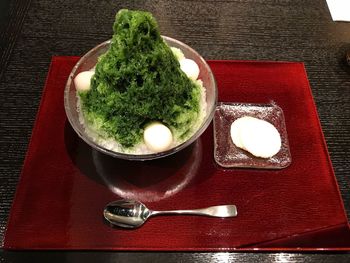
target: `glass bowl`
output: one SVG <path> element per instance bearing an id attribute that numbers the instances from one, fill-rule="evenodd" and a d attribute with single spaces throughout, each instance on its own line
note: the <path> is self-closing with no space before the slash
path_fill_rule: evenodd
<path id="1" fill-rule="evenodd" d="M 67 81 L 64 93 L 64 103 L 66 114 L 71 125 L 80 138 L 81 138 L 92 147 L 97 150 L 108 155 L 118 158 L 130 160 L 149 160 L 164 157 L 175 153 L 185 148 L 197 140 L 202 133 L 206 130 L 213 118 L 214 113 L 217 101 L 217 87 L 215 79 L 209 66 L 206 62 L 195 50 L 183 43 L 170 37 L 162 36 L 166 43 L 171 47 L 179 48 L 184 53 L 185 57 L 193 60 L 198 64 L 200 71 L 198 79 L 201 79 L 206 90 L 206 99 L 207 105 L 206 112 L 206 116 L 203 122 L 195 133 L 185 141 L 179 145 L 165 151 L 151 154 L 133 154 L 118 152 L 108 149 L 96 143 L 86 132 L 84 127 L 79 120 L 79 114 L 77 106 L 78 100 L 76 93 L 76 88 L 73 81 L 76 75 L 83 71 L 87 71 L 94 67 L 99 56 L 107 51 L 110 45 L 110 40 L 104 42 L 95 47 L 84 55 L 77 63 L 72 70 Z"/>

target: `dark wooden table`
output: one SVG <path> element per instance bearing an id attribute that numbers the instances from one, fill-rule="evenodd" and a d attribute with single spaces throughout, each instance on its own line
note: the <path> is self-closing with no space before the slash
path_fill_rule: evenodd
<path id="1" fill-rule="evenodd" d="M 116 12 L 121 8 L 140 9 L 151 11 L 158 20 L 162 34 L 177 38 L 193 47 L 207 59 L 273 60 L 300 61 L 305 63 L 309 79 L 332 161 L 347 213 L 350 216 L 350 164 L 349 159 L 350 139 L 350 66 L 346 65 L 345 55 L 350 49 L 350 23 L 332 21 L 325 0 L 277 0 L 195 1 L 123 1 L 93 0 L 87 1 L 65 0 L 0 0 L 0 91 L 1 139 L 0 192 L 0 240 L 2 240 L 8 215 L 33 126 L 50 60 L 52 55 L 81 55 L 97 44 L 111 37 L 113 20 Z M 57 251 L 47 252 L 13 252 L 1 251 L 0 262 L 27 262 L 31 261 L 70 262 L 190 262 L 269 262 L 273 261 L 280 262 L 349 262 L 350 258 L 347 253 L 245 253 L 138 253 L 84 252 L 80 251 L 70 252 Z"/>

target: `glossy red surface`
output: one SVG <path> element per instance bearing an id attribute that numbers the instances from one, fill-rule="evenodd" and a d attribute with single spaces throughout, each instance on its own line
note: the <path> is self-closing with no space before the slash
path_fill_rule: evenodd
<path id="1" fill-rule="evenodd" d="M 310 90 L 303 63 L 225 61 L 209 61 L 218 83 L 219 101 L 234 102 L 267 103 L 273 100 L 283 109 L 293 163 L 289 167 L 279 170 L 225 169 L 218 166 L 213 159 L 213 132 L 211 127 L 189 148 L 165 159 L 143 162 L 122 161 L 96 152 L 84 143 L 74 132 L 67 121 L 63 105 L 63 91 L 68 74 L 77 61 L 78 57 L 53 57 L 35 126 L 11 212 L 4 242 L 5 249 L 79 249 L 144 250 L 174 250 L 213 251 L 243 249 L 292 250 L 309 249 L 345 249 L 350 247 L 349 228 Z M 136 198 L 146 203 L 149 208 L 156 210 L 197 208 L 221 204 L 237 204 L 238 217 L 225 219 L 194 216 L 161 216 L 152 218 L 139 229 L 131 230 L 112 228 L 103 220 L 102 211 L 107 203 L 121 197 Z"/>

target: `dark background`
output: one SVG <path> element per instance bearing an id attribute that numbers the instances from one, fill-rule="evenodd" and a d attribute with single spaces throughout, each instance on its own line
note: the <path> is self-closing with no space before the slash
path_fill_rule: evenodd
<path id="1" fill-rule="evenodd" d="M 50 0 L 0 0 L 0 114 L 1 118 L 0 135 L 1 144 L 0 161 L 0 240 L 2 240 L 9 211 L 30 137 L 50 61 L 52 55 L 81 55 L 99 43 L 110 38 L 115 14 L 120 8 L 141 9 L 151 11 L 158 21 L 162 34 L 178 39 L 193 47 L 206 59 L 271 60 L 300 61 L 305 63 L 308 76 L 333 165 L 348 217 L 350 213 L 350 164 L 349 159 L 350 139 L 350 69 L 345 60 L 345 53 L 350 50 L 350 23 L 332 21 L 327 5 L 325 0 L 248 0 L 226 1 L 164 1 Z M 347 253 L 255 253 L 140 253 L 82 252 L 0 252 L 0 262 L 40 262 L 44 261 L 57 262 L 142 262 L 272 262 L 349 262 L 350 258 Z"/>

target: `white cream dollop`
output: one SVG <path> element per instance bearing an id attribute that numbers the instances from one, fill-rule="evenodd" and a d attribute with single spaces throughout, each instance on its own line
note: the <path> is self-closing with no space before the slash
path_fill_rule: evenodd
<path id="1" fill-rule="evenodd" d="M 166 150 L 169 149 L 173 141 L 173 136 L 169 128 L 163 124 L 155 121 L 156 122 L 152 122 L 146 126 L 143 137 L 146 145 L 149 149 L 155 152 L 161 152 Z"/>
<path id="2" fill-rule="evenodd" d="M 198 78 L 200 71 L 199 67 L 195 61 L 191 59 L 185 58 L 179 60 L 181 70 L 190 78 L 193 80 L 195 80 Z"/>
<path id="3" fill-rule="evenodd" d="M 279 133 L 275 126 L 268 122 L 263 120 L 248 116 L 244 116 L 234 121 L 231 125 L 231 137 L 233 142 L 236 146 L 245 150 L 249 152 L 255 156 L 265 158 L 269 158 L 273 156 L 279 152 L 281 147 L 281 138 Z"/>
<path id="4" fill-rule="evenodd" d="M 244 147 L 241 141 L 240 136 L 240 131 L 242 124 L 242 122 L 246 121 L 246 118 L 243 117 L 236 120 L 231 124 L 230 135 L 231 133 L 231 138 L 234 144 L 238 147 L 244 149 Z"/>
<path id="5" fill-rule="evenodd" d="M 92 76 L 93 76 L 95 72 L 93 71 L 82 71 L 84 72 L 80 72 L 74 79 L 74 83 L 76 88 L 76 90 L 81 91 L 87 91 L 91 88 L 91 84 L 90 84 Z"/>

